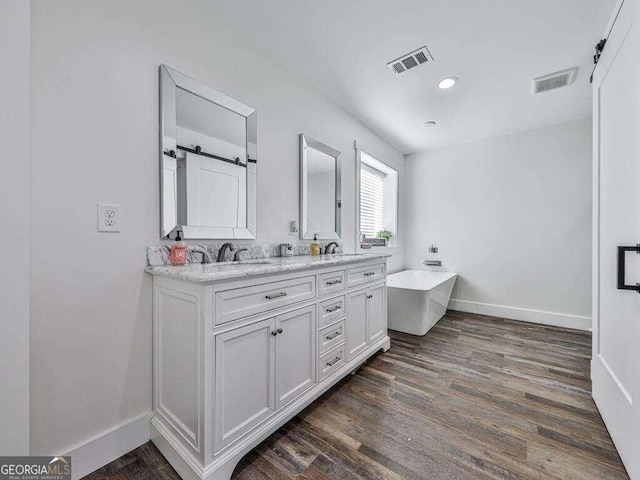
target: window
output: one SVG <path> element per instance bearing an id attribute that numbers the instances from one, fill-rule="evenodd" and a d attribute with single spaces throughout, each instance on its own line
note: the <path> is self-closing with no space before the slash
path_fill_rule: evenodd
<path id="1" fill-rule="evenodd" d="M 393 247 L 397 245 L 397 208 L 398 172 L 394 169 L 364 152 L 360 150 L 360 243 L 362 247 L 367 248 L 371 246 L 378 247 L 389 246 Z"/>

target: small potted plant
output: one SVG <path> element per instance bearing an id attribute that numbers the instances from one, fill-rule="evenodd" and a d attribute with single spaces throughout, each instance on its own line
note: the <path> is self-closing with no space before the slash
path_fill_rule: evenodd
<path id="1" fill-rule="evenodd" d="M 389 231 L 391 230 L 384 229 L 377 232 L 377 238 L 381 238 L 385 239 L 385 246 L 389 246 L 388 245 L 390 241 L 393 237 L 393 232 Z"/>

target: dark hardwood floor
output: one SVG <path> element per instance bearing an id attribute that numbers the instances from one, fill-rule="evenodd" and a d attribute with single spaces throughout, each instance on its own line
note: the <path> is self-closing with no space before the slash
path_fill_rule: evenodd
<path id="1" fill-rule="evenodd" d="M 392 349 L 374 356 L 355 376 L 347 377 L 246 456 L 237 467 L 233 477 L 238 480 L 299 479 L 422 479 L 437 480 L 470 479 L 543 479 L 548 480 L 629 479 L 590 395 L 589 362 L 591 354 L 591 337 L 589 333 L 450 311 L 424 338 L 392 332 Z M 179 479 L 177 475 L 152 444 L 148 443 L 85 478 L 90 480 L 141 479 Z"/>

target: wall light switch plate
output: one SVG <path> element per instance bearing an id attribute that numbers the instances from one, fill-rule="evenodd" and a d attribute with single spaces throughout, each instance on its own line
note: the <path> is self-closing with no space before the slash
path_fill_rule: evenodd
<path id="1" fill-rule="evenodd" d="M 98 232 L 108 232 L 117 233 L 121 231 L 121 212 L 120 205 L 108 204 L 104 204 L 98 203 L 98 211 L 97 228 Z"/>

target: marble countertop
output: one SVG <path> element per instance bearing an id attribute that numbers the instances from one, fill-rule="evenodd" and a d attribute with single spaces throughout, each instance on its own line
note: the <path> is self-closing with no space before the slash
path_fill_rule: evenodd
<path id="1" fill-rule="evenodd" d="M 189 264 L 181 266 L 149 266 L 144 270 L 151 274 L 195 282 L 208 282 L 301 270 L 309 270 L 333 266 L 337 266 L 379 259 L 385 259 L 391 256 L 390 254 L 339 254 L 314 256 L 304 255 L 285 257 L 274 257 L 236 262 L 228 262 L 204 264 Z"/>

